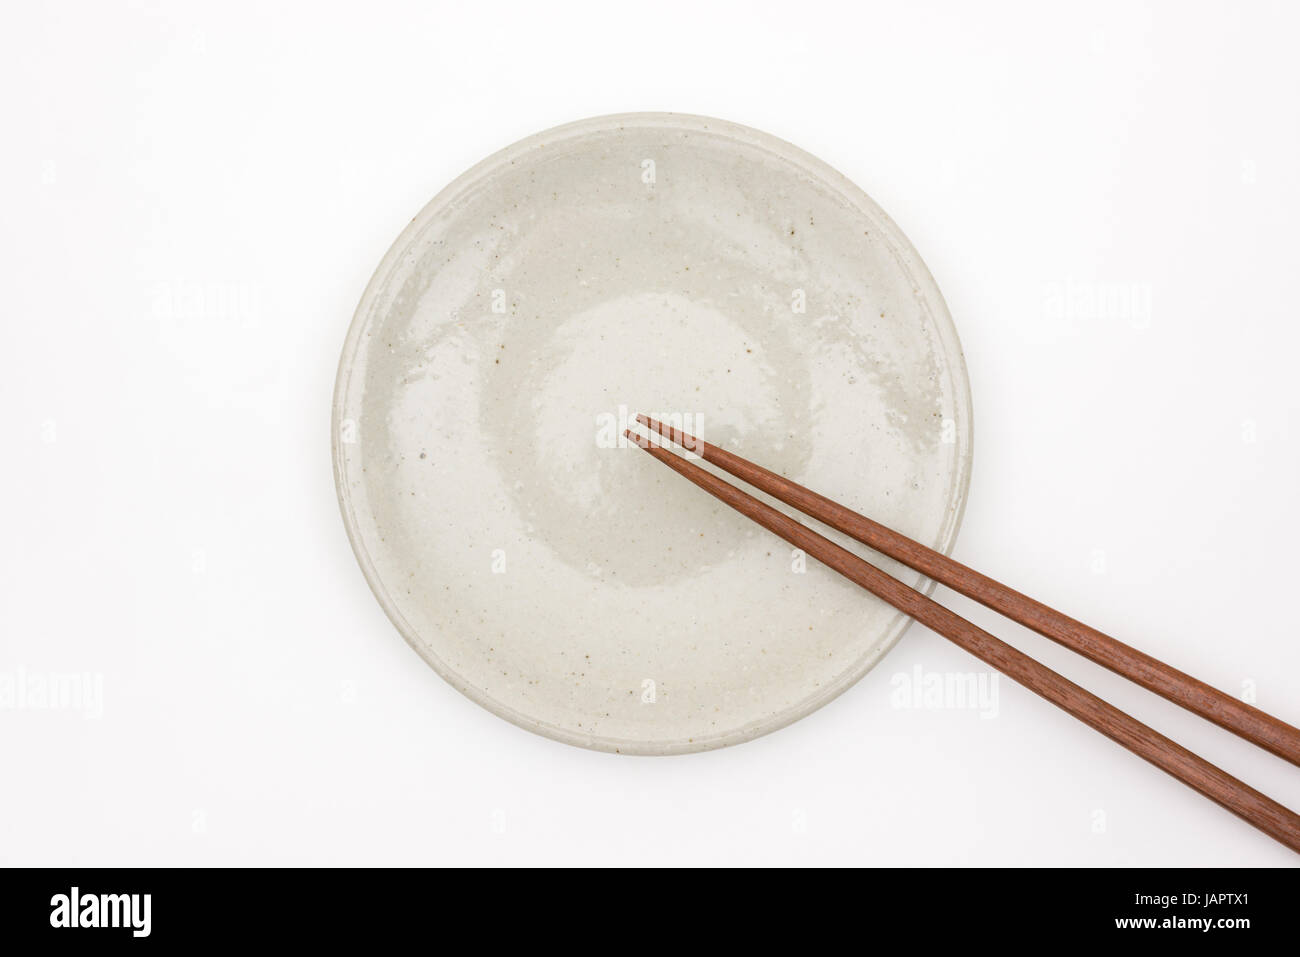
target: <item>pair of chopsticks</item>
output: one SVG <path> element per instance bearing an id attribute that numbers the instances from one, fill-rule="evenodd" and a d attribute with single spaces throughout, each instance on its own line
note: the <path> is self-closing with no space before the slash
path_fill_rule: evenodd
<path id="1" fill-rule="evenodd" d="M 647 438 L 627 430 L 626 436 L 661 462 L 754 521 L 1011 678 L 1292 849 L 1300 853 L 1300 816 L 1122 711 L 785 514 Z M 1300 765 L 1300 730 L 1011 589 L 923 545 L 738 456 L 641 414 L 636 419 L 653 431 L 782 502 L 1088 658 L 1294 764 Z"/>

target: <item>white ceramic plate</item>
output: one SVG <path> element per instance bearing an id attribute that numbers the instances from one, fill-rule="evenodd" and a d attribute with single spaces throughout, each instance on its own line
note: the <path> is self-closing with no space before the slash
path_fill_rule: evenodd
<path id="1" fill-rule="evenodd" d="M 822 162 L 771 136 L 727 122 L 675 114 L 636 114 L 587 120 L 538 134 L 491 157 L 448 186 L 418 215 L 390 249 L 362 298 L 343 350 L 334 405 L 334 467 L 345 524 L 366 579 L 402 635 L 439 674 L 474 701 L 523 727 L 572 744 L 627 753 L 676 754 L 743 742 L 805 716 L 853 684 L 899 639 L 907 619 L 820 567 L 617 438 L 630 414 L 654 412 L 946 552 L 956 536 L 968 486 L 972 434 L 968 382 L 956 333 L 940 293 L 910 242 L 866 195 Z M 884 561 L 885 568 L 914 585 L 919 576 Z"/>

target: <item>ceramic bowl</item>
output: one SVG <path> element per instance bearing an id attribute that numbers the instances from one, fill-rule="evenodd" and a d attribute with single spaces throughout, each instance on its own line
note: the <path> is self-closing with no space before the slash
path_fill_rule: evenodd
<path id="1" fill-rule="evenodd" d="M 909 623 L 899 613 L 792 550 L 626 443 L 620 433 L 636 412 L 653 414 L 800 482 L 942 551 L 954 544 L 967 492 L 972 449 L 969 384 L 955 329 L 939 291 L 913 246 L 867 195 L 822 162 L 777 138 L 732 123 L 682 114 L 635 114 L 586 120 L 532 136 L 479 163 L 434 198 L 396 240 L 364 293 L 344 345 L 334 403 L 333 462 L 344 522 L 365 577 L 402 636 L 443 678 L 474 701 L 524 728 L 580 746 L 643 755 L 698 751 L 753 739 L 810 713 L 851 686 L 893 646 Z M 918 574 L 882 560 L 884 568 L 915 586 Z"/>

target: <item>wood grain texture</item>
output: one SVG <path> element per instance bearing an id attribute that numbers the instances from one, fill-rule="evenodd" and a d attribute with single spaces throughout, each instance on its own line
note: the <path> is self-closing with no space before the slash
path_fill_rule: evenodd
<path id="1" fill-rule="evenodd" d="M 709 493 L 886 602 L 957 644 L 1006 676 L 1033 691 L 1300 854 L 1300 816 L 1134 718 L 797 521 L 698 466 L 628 430 L 626 436 L 651 455 Z M 700 454 L 700 445 L 685 445 Z"/>
<path id="2" fill-rule="evenodd" d="M 643 415 L 636 418 L 644 424 L 727 472 L 854 539 L 1070 649 L 1149 690 L 1300 767 L 1300 729 L 996 581 L 928 547 L 736 455 Z"/>

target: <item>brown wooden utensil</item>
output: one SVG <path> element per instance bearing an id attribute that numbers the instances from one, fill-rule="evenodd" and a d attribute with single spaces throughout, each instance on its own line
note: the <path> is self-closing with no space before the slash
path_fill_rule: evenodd
<path id="1" fill-rule="evenodd" d="M 699 466 L 640 435 L 627 431 L 628 438 L 687 479 L 852 581 L 1240 817 L 1293 850 L 1300 853 L 1300 816 L 1253 788 L 823 536 Z M 1011 589 L 915 541 L 738 456 L 642 415 L 636 416 L 642 424 L 721 469 L 839 531 L 1071 649 L 1293 763 L 1300 765 L 1300 730 Z"/>

